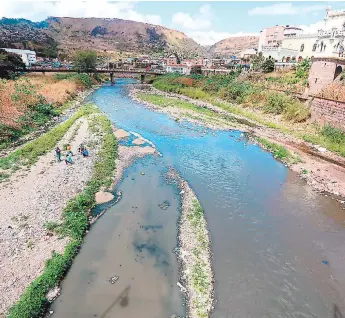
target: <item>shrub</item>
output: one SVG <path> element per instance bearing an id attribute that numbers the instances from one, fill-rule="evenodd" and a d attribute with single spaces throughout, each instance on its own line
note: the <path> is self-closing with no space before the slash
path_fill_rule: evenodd
<path id="1" fill-rule="evenodd" d="M 329 124 L 326 124 L 321 130 L 321 135 L 325 137 L 331 141 L 331 142 L 339 144 L 345 143 L 345 133 L 343 130 L 333 126 Z"/>
<path id="2" fill-rule="evenodd" d="M 267 92 L 267 100 L 263 108 L 264 112 L 268 113 L 277 114 L 282 114 L 283 112 L 291 102 L 291 98 L 286 95 L 282 93 L 273 93 L 269 92 L 268 94 Z"/>
<path id="3" fill-rule="evenodd" d="M 283 115 L 284 119 L 289 120 L 295 122 L 303 122 L 310 118 L 311 114 L 310 108 L 304 104 L 303 104 L 298 101 L 294 101 L 290 103 L 289 103 L 285 109 Z"/>
<path id="4" fill-rule="evenodd" d="M 262 64 L 262 69 L 264 73 L 269 73 L 274 71 L 275 63 L 274 59 L 270 58 L 266 59 Z"/>

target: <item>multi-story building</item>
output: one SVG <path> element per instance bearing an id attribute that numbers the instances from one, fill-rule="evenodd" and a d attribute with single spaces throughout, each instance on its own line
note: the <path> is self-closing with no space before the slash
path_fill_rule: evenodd
<path id="1" fill-rule="evenodd" d="M 4 50 L 10 53 L 13 53 L 18 55 L 21 56 L 22 59 L 26 66 L 30 66 L 35 63 L 36 63 L 36 53 L 35 51 L 27 50 L 16 49 L 6 48 L 1 48 Z"/>
<path id="2" fill-rule="evenodd" d="M 265 57 L 271 57 L 280 62 L 289 62 L 300 61 L 304 58 L 321 57 L 336 57 L 343 56 L 345 45 L 345 10 L 332 10 L 330 7 L 326 9 L 326 15 L 323 28 L 314 33 L 306 33 L 298 28 L 286 28 L 285 30 L 283 39 L 280 45 L 276 47 L 268 46 L 259 46 L 259 49 Z"/>
<path id="3" fill-rule="evenodd" d="M 184 75 L 189 75 L 191 71 L 191 67 L 186 65 L 180 64 L 167 64 L 166 68 L 166 72 L 171 73 L 178 73 Z"/>

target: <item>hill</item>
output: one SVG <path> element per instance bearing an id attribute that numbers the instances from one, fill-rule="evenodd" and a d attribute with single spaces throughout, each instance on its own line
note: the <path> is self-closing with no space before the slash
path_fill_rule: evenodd
<path id="1" fill-rule="evenodd" d="M 256 48 L 258 46 L 259 38 L 258 36 L 243 36 L 239 37 L 231 37 L 220 41 L 216 43 L 209 48 L 209 53 L 213 55 L 217 55 L 221 56 L 226 55 L 235 55 L 239 53 L 243 50 L 254 47 Z"/>
<path id="2" fill-rule="evenodd" d="M 60 52 L 71 54 L 73 51 L 83 49 L 90 49 L 102 52 L 108 52 L 147 53 L 151 54 L 154 53 L 174 51 L 184 55 L 205 54 L 205 50 L 193 40 L 181 32 L 160 26 L 138 22 L 119 19 L 85 18 L 70 18 L 66 17 L 60 18 L 51 17 L 46 20 L 41 22 L 33 22 L 29 20 L 21 19 L 10 19 L 4 18 L 0 20 L 0 45 L 6 47 L 13 47 L 34 49 L 41 53 L 48 47 L 58 48 Z"/>

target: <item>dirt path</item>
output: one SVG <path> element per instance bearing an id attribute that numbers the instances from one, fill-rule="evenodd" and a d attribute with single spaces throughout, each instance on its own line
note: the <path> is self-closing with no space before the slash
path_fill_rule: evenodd
<path id="1" fill-rule="evenodd" d="M 67 243 L 67 239 L 62 239 L 45 228 L 46 222 L 60 222 L 61 213 L 67 202 L 83 189 L 86 183 L 91 176 L 99 142 L 99 136 L 92 135 L 88 129 L 88 122 L 86 118 L 81 118 L 75 122 L 63 138 L 58 144 L 62 148 L 63 144 L 70 142 L 72 146 L 74 165 L 66 165 L 64 161 L 56 162 L 54 149 L 41 157 L 37 163 L 28 170 L 20 170 L 11 176 L 10 181 L 5 184 L 1 184 L 0 191 L 0 267 L 1 271 L 0 282 L 0 315 L 6 311 L 15 302 L 28 286 L 41 272 L 47 259 L 51 257 L 51 251 L 62 252 Z M 89 147 L 89 158 L 84 158 L 77 153 L 78 145 L 82 143 L 91 142 L 95 147 Z"/>

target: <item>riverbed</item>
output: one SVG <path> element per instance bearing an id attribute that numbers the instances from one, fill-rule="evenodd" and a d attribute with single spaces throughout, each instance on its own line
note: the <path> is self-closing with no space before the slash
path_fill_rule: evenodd
<path id="1" fill-rule="evenodd" d="M 215 307 L 212 318 L 245 317 L 332 317 L 335 304 L 343 310 L 345 293 L 344 257 L 345 247 L 345 213 L 336 201 L 317 193 L 296 175 L 258 146 L 250 142 L 241 131 L 217 131 L 183 121 L 175 121 L 167 115 L 152 110 L 128 97 L 127 85 L 134 82 L 129 79 L 118 79 L 115 85 L 105 84 L 88 98 L 107 114 L 117 127 L 133 133 L 138 133 L 155 145 L 162 157 L 146 157 L 135 162 L 127 171 L 117 187 L 123 194 L 122 199 L 102 216 L 91 229 L 76 260 L 62 285 L 61 295 L 52 306 L 55 317 L 160 317 L 183 316 L 185 311 L 184 298 L 176 284 L 178 280 L 178 265 L 174 251 L 177 243 L 177 223 L 179 215 L 179 195 L 174 185 L 164 177 L 170 167 L 175 168 L 194 190 L 205 211 L 212 242 L 213 264 L 215 279 Z"/>

